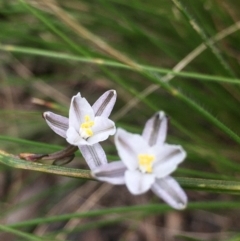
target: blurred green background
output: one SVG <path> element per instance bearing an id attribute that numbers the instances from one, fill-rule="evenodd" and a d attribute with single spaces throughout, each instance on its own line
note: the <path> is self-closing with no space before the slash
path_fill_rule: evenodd
<path id="1" fill-rule="evenodd" d="M 11 168 L 1 164 L 0 169 L 0 231 L 0 240 L 107 240 L 131 241 L 220 240 L 234 241 L 240 240 L 239 196 L 225 193 L 217 188 L 207 193 L 209 179 L 221 180 L 221 184 L 227 186 L 227 181 L 238 181 L 240 168 L 239 158 L 240 130 L 240 70 L 239 66 L 240 56 L 240 19 L 239 14 L 240 2 L 231 0 L 225 1 L 215 0 L 163 0 L 157 1 L 123 0 L 93 1 L 77 0 L 59 1 L 49 0 L 0 0 L 0 131 L 0 149 L 15 155 L 23 152 L 38 153 L 48 153 L 64 148 L 67 144 L 65 140 L 51 131 L 42 117 L 42 112 L 49 110 L 67 116 L 71 97 L 79 92 L 92 104 L 105 90 L 116 89 L 118 96 L 117 102 L 111 116 L 118 126 L 140 134 L 145 123 L 156 111 L 164 110 L 170 119 L 168 143 L 182 145 L 188 154 L 187 159 L 173 175 L 177 177 L 202 178 L 207 190 L 199 192 L 197 184 L 186 190 L 190 203 L 187 209 L 181 212 L 173 211 L 151 193 L 133 197 L 124 187 L 114 187 L 107 184 Z M 110 160 L 118 160 L 112 137 L 102 144 Z M 85 162 L 78 152 L 76 157 L 67 167 L 87 169 Z M 234 186 L 235 190 L 240 190 L 240 183 Z M 51 223 L 47 217 L 53 218 Z"/>

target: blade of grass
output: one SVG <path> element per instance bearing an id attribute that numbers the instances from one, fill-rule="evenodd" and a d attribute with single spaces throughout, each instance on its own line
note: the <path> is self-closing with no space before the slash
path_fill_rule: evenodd
<path id="1" fill-rule="evenodd" d="M 180 61 L 179 60 L 178 64 L 173 67 L 172 71 L 176 71 L 177 72 L 182 71 L 183 67 L 184 68 L 198 56 L 205 50 L 208 49 L 206 45 L 202 43 L 192 51 L 188 54 Z M 240 20 L 232 25 L 223 30 L 219 32 L 208 40 L 210 42 L 213 44 L 234 33 L 240 29 Z M 139 98 L 135 98 L 124 107 L 119 115 L 123 115 L 126 114 L 132 109 L 139 103 Z M 140 93 L 141 98 L 145 98 L 151 94 L 152 93 L 159 89 L 159 85 L 152 85 L 148 86 L 145 90 Z M 166 74 L 166 75 L 162 77 L 162 81 L 167 82 L 173 79 L 176 75 Z"/>
<path id="2" fill-rule="evenodd" d="M 80 178 L 85 179 L 94 179 L 91 175 L 89 170 L 85 170 L 49 165 L 45 165 L 38 163 L 26 161 L 20 159 L 9 154 L 5 152 L 1 151 L 0 154 L 0 162 L 3 164 L 22 169 L 37 171 L 54 174 L 70 177 Z M 240 194 L 240 182 L 233 181 L 219 180 L 202 179 L 192 178 L 180 178 L 180 177 L 176 179 L 185 187 L 191 189 L 203 190 L 207 191 L 218 192 L 224 192 L 234 194 Z"/>
<path id="3" fill-rule="evenodd" d="M 36 17 L 44 24 L 53 32 L 61 38 L 73 51 L 76 51 L 86 56 L 88 56 L 89 55 L 87 51 L 83 48 L 82 48 L 78 45 L 77 45 L 66 36 L 63 32 L 59 30 L 47 19 L 37 11 L 29 5 L 24 1 L 20 0 L 20 1 L 24 7 Z"/>
<path id="4" fill-rule="evenodd" d="M 24 240 L 37 241 L 41 241 L 43 240 L 42 237 L 38 237 L 34 235 L 26 233 L 26 232 L 15 230 L 15 229 L 8 226 L 2 225 L 0 223 L 0 230 L 4 232 L 13 234 L 17 236 L 26 239 Z"/>
<path id="5" fill-rule="evenodd" d="M 163 213 L 172 210 L 170 207 L 164 204 L 147 204 L 149 205 L 132 206 L 128 207 L 108 208 L 104 209 L 85 212 L 79 213 L 73 213 L 67 214 L 48 217 L 40 218 L 24 221 L 17 223 L 8 225 L 8 227 L 15 228 L 19 228 L 46 223 L 65 221 L 74 218 L 96 217 L 115 213 L 120 214 L 125 214 L 129 215 L 130 212 L 148 212 L 152 214 Z M 216 201 L 218 202 L 200 202 L 190 203 L 187 208 L 189 210 L 195 210 L 200 208 L 207 210 L 216 210 L 223 209 L 221 210 L 232 209 L 238 209 L 240 206 L 240 202 L 222 202 Z"/>
<path id="6" fill-rule="evenodd" d="M 60 175 L 64 176 L 80 178 L 85 179 L 92 179 L 92 176 L 91 176 L 89 171 L 87 170 L 76 169 L 63 167 L 51 165 L 46 165 L 39 163 L 27 161 L 22 160 L 17 157 L 14 156 L 3 151 L 0 151 L 0 161 L 1 163 L 15 168 L 19 168 L 21 169 L 38 171 L 48 173 Z"/>
<path id="7" fill-rule="evenodd" d="M 229 65 L 225 60 L 218 49 L 218 48 L 213 45 L 212 41 L 209 41 L 210 38 L 208 38 L 204 30 L 203 29 L 196 21 L 187 10 L 180 0 L 172 0 L 172 1 L 175 5 L 183 14 L 189 22 L 189 23 L 192 27 L 199 35 L 215 56 L 219 62 L 224 68 L 230 76 L 235 78 L 236 76 L 235 74 Z"/>
<path id="8" fill-rule="evenodd" d="M 37 142 L 35 141 L 31 141 L 19 138 L 13 137 L 8 136 L 0 135 L 0 140 L 3 141 L 14 143 L 16 143 L 20 144 L 33 146 L 47 148 L 45 149 L 58 150 L 59 150 L 63 148 L 60 146 L 55 145 L 51 145 L 44 143 Z"/>
<path id="9" fill-rule="evenodd" d="M 218 180 L 214 180 L 197 178 L 193 178 L 177 177 L 176 180 L 184 187 L 188 189 L 201 190 L 214 192 L 227 193 L 240 195 L 240 182 L 232 181 Z M 194 184 L 194 185 L 191 184 L 195 183 Z"/>
<path id="10" fill-rule="evenodd" d="M 131 67 L 124 64 L 113 61 L 106 60 L 97 58 L 81 57 L 74 55 L 46 50 L 36 49 L 37 48 L 22 47 L 11 45 L 6 45 L 0 44 L 0 50 L 8 52 L 22 53 L 23 54 L 39 56 L 57 59 L 89 63 L 93 64 L 109 66 L 119 68 L 130 69 L 128 70 L 137 71 Z M 170 69 L 155 67 L 144 65 L 139 65 L 142 70 L 165 74 L 169 74 L 182 77 L 203 80 L 208 81 L 223 82 L 235 84 L 240 84 L 240 79 L 218 76 L 209 75 L 197 73 L 189 72 L 183 72 L 173 71 Z"/>
<path id="11" fill-rule="evenodd" d="M 84 26 L 79 23 L 76 22 L 74 18 L 73 18 L 66 12 L 58 6 L 56 2 L 50 2 L 47 0 L 42 0 L 49 8 L 55 15 L 61 21 L 80 36 L 84 38 L 90 42 L 92 42 L 101 49 L 105 52 L 111 56 L 112 56 L 121 62 L 126 63 L 127 65 L 137 69 L 139 68 L 137 64 L 129 58 L 123 54 L 113 48 L 100 38 L 96 35 L 89 31 Z M 19 0 L 22 1 L 24 0 Z"/>

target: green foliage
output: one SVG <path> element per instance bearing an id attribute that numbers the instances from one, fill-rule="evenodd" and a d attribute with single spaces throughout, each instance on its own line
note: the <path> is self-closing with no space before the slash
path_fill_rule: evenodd
<path id="1" fill-rule="evenodd" d="M 4 164 L 0 166 L 1 226 L 0 240 L 71 240 L 86 239 L 90 232 L 97 232 L 94 237 L 104 240 L 111 240 L 111 235 L 108 229 L 115 230 L 114 240 L 130 240 L 131 234 L 138 240 L 156 240 L 148 234 L 153 230 L 157 231 L 158 240 L 165 240 L 162 235 L 174 235 L 158 228 L 166 226 L 169 230 L 176 229 L 175 235 L 181 240 L 239 240 L 239 190 L 240 186 L 239 173 L 240 115 L 239 108 L 240 100 L 239 35 L 240 23 L 238 19 L 239 5 L 238 1 L 221 1 L 203 0 L 195 1 L 179 0 L 141 1 L 133 0 L 87 1 L 83 0 L 57 1 L 39 0 L 35 1 L 19 0 L 7 1 L 1 0 L 0 5 L 0 62 L 1 99 L 0 140 L 0 162 Z M 175 175 L 183 187 L 187 190 L 190 203 L 186 210 L 176 216 L 183 227 L 167 226 L 171 216 L 171 209 L 149 194 L 139 197 L 133 197 L 122 187 L 112 187 L 89 180 L 91 177 L 80 154 L 76 156 L 73 162 L 64 167 L 44 165 L 23 161 L 18 158 L 18 153 L 50 153 L 64 148 L 67 143 L 51 131 L 41 117 L 41 112 L 49 110 L 67 116 L 68 109 L 71 97 L 80 91 L 91 103 L 107 89 L 116 89 L 119 97 L 111 117 L 117 125 L 138 133 L 142 130 L 144 124 L 157 110 L 164 110 L 170 118 L 168 142 L 182 145 L 189 155 Z M 117 154 L 112 140 L 103 143 L 110 160 L 117 160 Z M 216 216 L 228 221 L 228 225 L 216 220 Z M 216 238 L 212 239 L 208 232 L 220 233 Z M 194 233 L 206 233 L 205 239 Z M 211 227 L 206 228 L 208 223 L 213 223 Z M 150 225 L 140 230 L 146 223 Z M 62 176 L 79 177 L 74 179 Z"/>

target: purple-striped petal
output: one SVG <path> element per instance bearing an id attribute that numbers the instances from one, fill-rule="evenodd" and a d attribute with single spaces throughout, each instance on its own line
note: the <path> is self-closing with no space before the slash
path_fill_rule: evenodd
<path id="1" fill-rule="evenodd" d="M 187 197 L 185 193 L 178 183 L 177 184 L 176 180 L 169 176 L 168 177 L 160 179 L 157 179 L 151 188 L 154 193 L 172 207 L 180 210 L 185 208 L 187 204 Z"/>
<path id="2" fill-rule="evenodd" d="M 177 167 L 185 158 L 186 157 L 186 153 L 181 146 L 177 145 L 172 145 L 166 144 L 164 145 L 159 147 L 154 145 L 156 160 L 153 164 L 153 171 L 157 178 L 163 178 L 171 174 Z"/>
<path id="3" fill-rule="evenodd" d="M 66 138 L 66 133 L 69 127 L 69 122 L 68 118 L 55 114 L 51 112 L 45 112 L 44 111 L 43 116 L 45 119 L 50 128 L 57 134 L 63 137 L 64 138 Z"/>
<path id="4" fill-rule="evenodd" d="M 95 116 L 100 116 L 108 118 L 111 113 L 112 110 L 116 101 L 116 99 L 117 95 L 115 90 L 108 90 L 110 91 L 106 91 L 102 96 L 101 95 L 98 99 L 93 105 L 92 107 L 95 114 Z"/>
<path id="5" fill-rule="evenodd" d="M 125 184 L 125 178 L 124 174 L 127 169 L 123 162 L 121 161 L 116 161 L 109 163 L 98 167 L 93 170 L 92 171 L 92 175 L 98 180 L 110 183 L 114 185 L 118 185 Z"/>
<path id="6" fill-rule="evenodd" d="M 151 118 L 146 122 L 142 135 L 145 140 L 147 141 L 150 146 L 157 145 L 161 145 L 165 142 L 167 133 L 167 124 L 168 120 L 163 111 L 161 111 L 157 113 Z"/>
<path id="7" fill-rule="evenodd" d="M 106 155 L 103 149 L 99 143 L 97 143 L 93 145 L 84 145 L 78 146 L 81 153 L 88 165 L 91 170 L 94 170 L 95 168 L 105 164 L 107 164 L 107 160 Z"/>

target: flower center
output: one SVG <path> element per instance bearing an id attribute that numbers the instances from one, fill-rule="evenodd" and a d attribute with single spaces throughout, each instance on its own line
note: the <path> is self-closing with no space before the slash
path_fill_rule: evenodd
<path id="1" fill-rule="evenodd" d="M 92 121 L 89 115 L 85 115 L 84 120 L 85 118 L 85 122 L 83 122 L 80 126 L 80 135 L 85 139 L 92 136 L 93 134 L 93 132 L 91 128 L 94 124 L 94 121 Z"/>
<path id="2" fill-rule="evenodd" d="M 152 165 L 155 158 L 155 156 L 154 155 L 144 154 L 139 154 L 138 156 L 138 160 L 139 168 L 142 172 L 147 173 L 152 173 Z"/>

